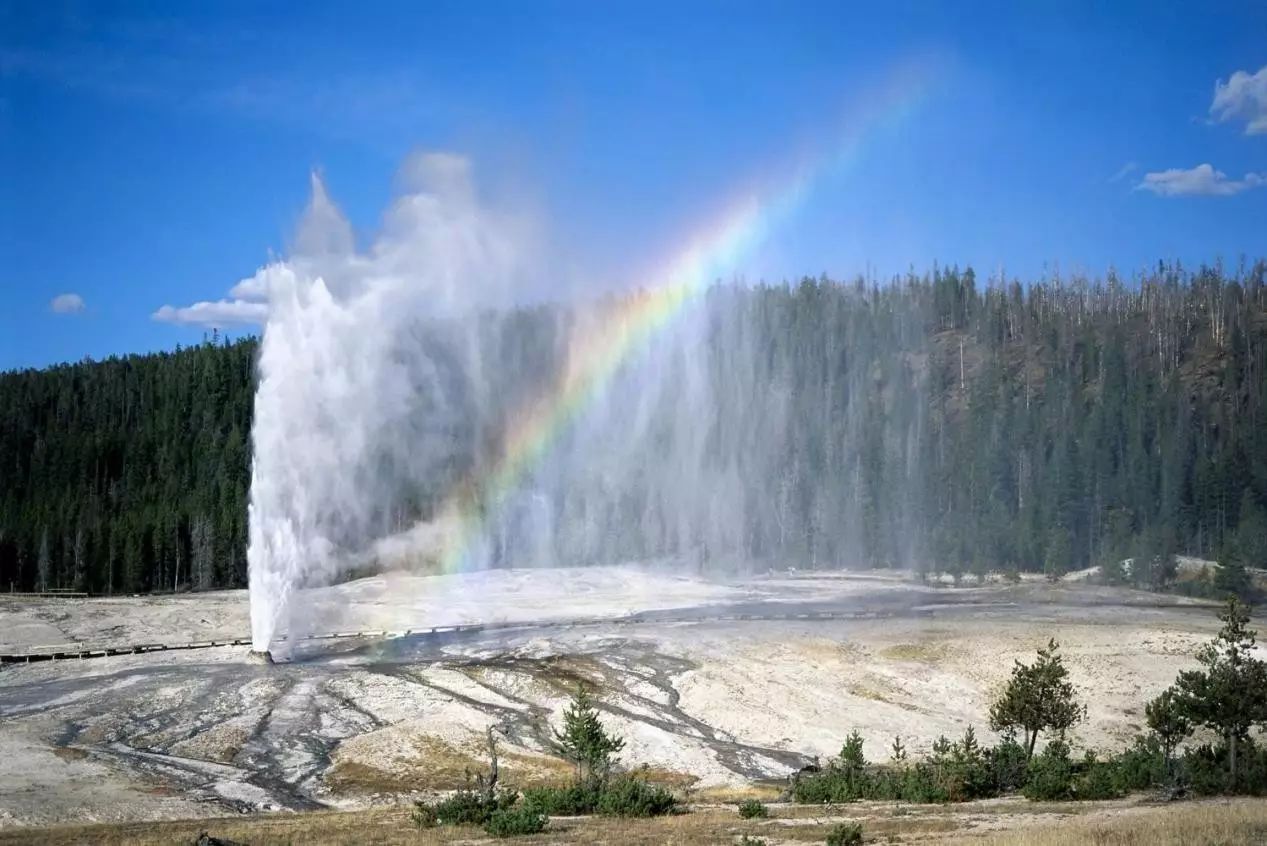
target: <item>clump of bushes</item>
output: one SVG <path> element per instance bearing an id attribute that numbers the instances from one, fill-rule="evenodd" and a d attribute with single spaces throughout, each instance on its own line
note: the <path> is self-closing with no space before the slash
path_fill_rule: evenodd
<path id="1" fill-rule="evenodd" d="M 651 784 L 640 778 L 626 776 L 612 781 L 601 788 L 596 811 L 601 815 L 627 817 L 649 817 L 667 815 L 676 808 L 677 800 L 671 792 L 664 788 Z"/>
<path id="2" fill-rule="evenodd" d="M 839 823 L 828 834 L 826 841 L 827 846 L 860 846 L 863 841 L 863 832 L 861 824 L 856 822 Z"/>
<path id="3" fill-rule="evenodd" d="M 1158 738 L 1153 734 L 1146 736 L 1137 736 L 1132 746 L 1108 761 L 1112 768 L 1115 786 L 1123 793 L 1148 789 L 1165 783 L 1170 779 L 1172 768 Z"/>
<path id="4" fill-rule="evenodd" d="M 970 726 L 961 740 L 953 743 L 943 737 L 936 740 L 928 760 L 908 764 L 903 753 L 892 766 L 872 766 L 865 759 L 861 737 L 854 731 L 847 740 L 839 757 L 820 773 L 801 777 L 793 784 L 792 797 L 797 802 L 814 804 L 846 802 L 862 799 L 906 801 L 920 803 L 963 801 L 997 795 L 1014 780 L 1018 745 L 1013 741 L 1006 740 L 993 750 L 980 746 Z M 900 740 L 893 747 L 901 749 Z"/>
<path id="5" fill-rule="evenodd" d="M 476 774 L 472 788 L 471 773 L 467 773 L 467 786 L 437 803 L 415 802 L 411 819 L 420 830 L 440 825 L 462 825 L 483 826 L 488 833 L 498 837 L 541 832 L 546 824 L 548 818 L 533 809 L 516 806 L 518 794 L 515 790 L 498 790 L 498 756 L 492 727 L 488 731 L 490 766 L 488 774 Z"/>
<path id="6" fill-rule="evenodd" d="M 416 802 L 412 815 L 415 825 L 420 828 L 428 828 L 438 825 L 485 825 L 494 814 L 509 809 L 515 805 L 518 795 L 510 791 L 496 791 L 485 793 L 465 788 L 436 803 Z"/>
<path id="7" fill-rule="evenodd" d="M 577 782 L 565 786 L 529 788 L 523 791 L 525 804 L 551 816 L 573 816 L 594 813 L 598 805 L 600 786 L 596 783 L 583 783 Z"/>
<path id="8" fill-rule="evenodd" d="M 1081 773 L 1073 780 L 1072 791 L 1074 798 L 1081 800 L 1108 800 L 1122 797 L 1127 791 L 1122 785 L 1122 777 L 1119 773 L 1119 764 L 1112 759 L 1103 761 L 1097 760 L 1095 753 L 1088 750 L 1080 767 Z"/>
<path id="9" fill-rule="evenodd" d="M 677 806 L 677 799 L 671 792 L 635 776 L 629 775 L 609 779 L 602 782 L 576 783 L 560 787 L 541 787 L 524 790 L 525 806 L 549 815 L 570 816 L 594 813 L 607 816 L 632 817 L 648 817 L 670 814 Z"/>
<path id="10" fill-rule="evenodd" d="M 564 815 L 595 813 L 609 816 L 646 817 L 668 814 L 676 808 L 677 800 L 671 792 L 632 775 L 612 776 L 611 771 L 618 761 L 614 754 L 624 747 L 623 739 L 607 732 L 600 719 L 595 705 L 585 686 L 578 686 L 572 702 L 565 712 L 562 730 L 555 730 L 558 751 L 576 767 L 576 780 L 568 786 L 539 788 L 525 792 L 526 805 L 546 813 Z"/>
<path id="11" fill-rule="evenodd" d="M 548 820 L 547 816 L 529 807 L 522 806 L 500 809 L 492 812 L 484 824 L 484 829 L 488 834 L 499 837 L 535 834 L 544 830 Z"/>
<path id="12" fill-rule="evenodd" d="M 738 809 L 739 816 L 744 819 L 762 819 L 767 818 L 769 814 L 766 806 L 758 800 L 752 799 L 743 801 L 739 804 Z"/>
<path id="13" fill-rule="evenodd" d="M 1049 744 L 1042 752 L 1031 759 L 1025 784 L 1022 790 L 1023 796 L 1034 801 L 1060 801 L 1072 798 L 1073 771 L 1068 746 L 1062 741 L 1057 740 Z"/>
<path id="14" fill-rule="evenodd" d="M 860 737 L 852 735 L 841 755 L 819 773 L 800 777 L 793 783 L 792 800 L 809 804 L 840 803 L 864 799 L 921 803 L 941 803 L 971 801 L 1019 791 L 1035 801 L 1090 800 L 1117 798 L 1129 791 L 1157 785 L 1164 770 L 1161 754 L 1152 741 L 1141 738 L 1133 748 L 1116 757 L 1100 760 L 1091 752 L 1079 761 L 1072 760 L 1067 743 L 1055 738 L 1042 751 L 1027 760 L 1025 748 L 1009 733 L 994 747 L 981 747 L 970 726 L 961 740 L 952 742 L 943 737 L 934 742 L 929 758 L 909 764 L 904 757 L 889 765 L 868 764 L 862 754 Z"/>
<path id="15" fill-rule="evenodd" d="M 497 746 L 489 729 L 490 773 L 475 776 L 475 790 L 470 786 L 437 803 L 416 802 L 412 819 L 420 829 L 439 825 L 479 825 L 496 837 L 536 833 L 544 830 L 550 815 L 569 816 L 594 813 L 622 817 L 650 817 L 671 813 L 677 808 L 677 799 L 671 792 L 632 775 L 611 776 L 611 770 L 616 761 L 614 753 L 623 748 L 623 739 L 606 733 L 591 698 L 585 688 L 578 688 L 572 703 L 565 713 L 563 729 L 555 732 L 560 753 L 576 766 L 577 780 L 565 786 L 531 788 L 523 791 L 523 802 L 517 805 L 518 792 L 497 790 Z"/>

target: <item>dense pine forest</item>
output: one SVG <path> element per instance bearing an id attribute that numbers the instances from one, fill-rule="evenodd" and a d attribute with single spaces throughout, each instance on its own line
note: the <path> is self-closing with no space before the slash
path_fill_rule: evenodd
<path id="1" fill-rule="evenodd" d="M 1174 578 L 1173 555 L 1184 554 L 1251 566 L 1267 566 L 1267 263 L 1236 271 L 1161 266 L 1145 279 L 980 284 L 972 271 L 940 270 L 879 285 L 808 278 L 795 285 L 719 286 L 708 292 L 704 338 L 681 350 L 706 374 L 712 402 L 703 461 L 715 456 L 716 501 L 738 516 L 739 531 L 669 530 L 651 481 L 635 479 L 613 497 L 610 474 L 590 480 L 575 466 L 551 519 L 559 534 L 598 522 L 593 540 L 570 541 L 559 563 L 686 555 L 805 567 L 905 566 L 954 574 L 1072 570 L 1102 564 L 1110 576 L 1160 588 Z M 102 593 L 244 585 L 255 340 L 248 339 L 160 353 L 0 374 L 0 583 L 7 589 L 77 588 Z M 508 382 L 488 392 L 512 404 L 524 393 L 522 376 L 557 369 L 568 318 L 565 310 L 538 306 L 496 320 L 493 378 Z M 452 476 L 421 481 L 383 525 L 424 517 L 444 488 L 479 458 L 458 455 Z M 515 528 L 504 520 L 490 560 L 514 563 Z M 454 437 L 457 450 L 475 450 L 485 433 Z"/>
<path id="2" fill-rule="evenodd" d="M 244 584 L 249 455 L 255 339 L 206 344 L 166 353 L 139 355 L 0 374 L 0 477 L 0 578 L 5 589 L 71 588 L 103 593 Z"/>

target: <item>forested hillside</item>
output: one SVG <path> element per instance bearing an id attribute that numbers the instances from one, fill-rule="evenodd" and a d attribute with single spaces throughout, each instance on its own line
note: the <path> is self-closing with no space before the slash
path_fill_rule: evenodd
<path id="1" fill-rule="evenodd" d="M 978 570 L 1012 562 L 1024 569 L 1051 572 L 1136 558 L 1135 580 L 1157 586 L 1170 579 L 1170 557 L 1178 552 L 1258 566 L 1267 564 L 1267 293 L 1262 263 L 1236 280 L 1210 269 L 1188 276 L 1164 267 L 1142 285 L 1049 285 L 978 292 L 966 275 L 937 297 L 930 390 L 935 434 L 926 446 L 935 521 L 930 539 L 938 567 Z"/>
<path id="2" fill-rule="evenodd" d="M 222 344 L 208 343 L 168 353 L 141 355 L 0 374 L 0 582 L 5 590 L 61 587 L 113 592 L 245 584 L 246 513 L 255 339 Z"/>
<path id="3" fill-rule="evenodd" d="M 701 462 L 708 481 L 699 520 L 661 488 L 672 478 L 639 471 L 614 482 L 611 468 L 579 458 L 558 465 L 567 478 L 546 515 L 557 540 L 545 560 L 574 564 L 642 557 L 730 558 L 750 566 L 862 567 L 895 565 L 960 573 L 1021 570 L 1059 572 L 1134 558 L 1133 580 L 1158 587 L 1172 577 L 1171 556 L 1180 552 L 1267 567 L 1267 264 L 1231 274 L 1216 268 L 1191 273 L 1164 266 L 1145 280 L 980 285 L 971 271 L 943 271 L 879 286 L 808 279 L 791 286 L 716 287 L 708 294 L 703 342 L 681 348 L 706 381 L 684 377 L 670 355 L 662 378 L 681 380 L 663 393 L 664 415 L 689 384 L 710 392 Z M 254 341 L 0 375 L 0 582 L 23 589 L 59 586 L 113 592 L 243 584 Z M 489 345 L 491 390 L 507 407 L 483 420 L 511 420 L 527 381 L 557 369 L 569 320 L 566 310 L 541 307 L 490 320 L 478 343 Z M 428 513 L 455 478 L 478 478 L 479 455 L 460 455 L 450 475 L 417 481 L 382 524 L 394 529 Z M 516 518 L 492 522 L 491 563 L 520 563 Z M 488 432 L 464 432 L 451 438 L 459 452 L 497 441 Z M 618 445 L 601 442 L 594 455 L 610 455 Z"/>

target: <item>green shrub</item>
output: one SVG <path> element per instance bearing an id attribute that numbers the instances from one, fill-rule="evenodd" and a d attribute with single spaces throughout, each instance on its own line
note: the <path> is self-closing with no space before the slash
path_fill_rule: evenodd
<path id="1" fill-rule="evenodd" d="M 960 802 L 994 795 L 994 780 L 987 754 L 976 741 L 974 729 L 969 725 L 962 740 L 952 744 L 942 736 L 934 745 L 930 762 L 933 772 L 935 787 L 934 793 L 943 801 Z"/>
<path id="2" fill-rule="evenodd" d="M 1181 769 L 1187 783 L 1194 792 L 1200 795 L 1217 795 L 1226 792 L 1229 788 L 1225 753 L 1221 747 L 1217 749 L 1208 744 L 1203 744 L 1186 749 L 1182 758 Z"/>
<path id="3" fill-rule="evenodd" d="M 830 831 L 826 840 L 827 846 L 858 846 L 864 841 L 861 823 L 849 822 L 839 824 Z"/>
<path id="4" fill-rule="evenodd" d="M 1068 747 L 1063 741 L 1056 740 L 1049 743 L 1042 753 L 1034 756 L 1029 765 L 1026 782 L 1022 792 L 1025 797 L 1034 801 L 1055 801 L 1068 799 L 1072 796 L 1073 784 L 1073 770 Z"/>
<path id="5" fill-rule="evenodd" d="M 1206 744 L 1187 748 L 1180 761 L 1178 779 L 1190 786 L 1193 792 L 1202 795 L 1267 795 L 1267 749 L 1248 738 L 1241 741 L 1238 746 L 1238 770 L 1236 782 L 1232 784 L 1229 775 L 1229 755 L 1227 746 L 1224 742 L 1213 746 Z"/>
<path id="6" fill-rule="evenodd" d="M 866 798 L 871 798 L 873 793 L 870 774 L 863 770 L 847 770 L 832 766 L 822 772 L 802 777 L 795 784 L 792 791 L 794 801 L 804 804 L 844 803 Z"/>
<path id="7" fill-rule="evenodd" d="M 885 797 L 919 804 L 942 803 L 949 800 L 938 777 L 936 767 L 926 762 L 919 762 L 914 766 L 903 771 L 900 778 L 895 781 L 895 788 L 892 794 Z"/>
<path id="8" fill-rule="evenodd" d="M 593 781 L 574 783 L 564 787 L 543 787 L 524 790 L 524 805 L 537 812 L 557 816 L 571 816 L 595 813 L 611 816 L 646 817 L 664 815 L 676 809 L 677 801 L 670 791 L 651 785 L 644 780 L 631 776 L 625 776 L 603 783 Z"/>
<path id="9" fill-rule="evenodd" d="M 548 820 L 547 816 L 532 808 L 521 806 L 495 810 L 491 813 L 483 827 L 488 834 L 498 837 L 504 837 L 535 834 L 544 830 Z"/>
<path id="10" fill-rule="evenodd" d="M 1267 747 L 1248 739 L 1242 746 L 1241 755 L 1241 792 L 1251 795 L 1259 796 L 1267 794 Z"/>
<path id="11" fill-rule="evenodd" d="M 644 780 L 632 777 L 623 777 L 614 780 L 604 786 L 599 797 L 596 810 L 600 814 L 608 816 L 633 817 L 648 817 L 665 815 L 674 811 L 678 802 L 670 791 L 650 784 Z"/>
<path id="12" fill-rule="evenodd" d="M 739 816 L 744 819 L 763 819 L 768 817 L 769 813 L 767 807 L 759 801 L 754 799 L 749 799 L 739 804 L 738 809 Z"/>
<path id="13" fill-rule="evenodd" d="M 745 834 L 741 838 L 737 843 L 737 846 L 768 846 L 768 842 L 764 839 L 760 838 L 751 837 Z"/>
<path id="14" fill-rule="evenodd" d="M 1013 733 L 1004 734 L 1003 739 L 987 753 L 993 788 L 996 795 L 1010 792 L 1020 789 L 1025 784 L 1028 765 L 1026 750 L 1016 739 Z"/>
<path id="15" fill-rule="evenodd" d="M 525 789 L 524 794 L 525 805 L 548 815 L 557 816 L 573 816 L 593 813 L 597 809 L 601 791 L 600 785 L 593 781 L 585 783 L 578 782 L 564 787 L 544 787 Z"/>
<path id="16" fill-rule="evenodd" d="M 843 803 L 865 798 L 874 798 L 878 788 L 872 775 L 874 768 L 867 765 L 863 749 L 863 740 L 857 731 L 853 731 L 846 740 L 838 757 L 823 771 L 798 778 L 792 791 L 794 801 L 805 804 Z"/>
<path id="17" fill-rule="evenodd" d="M 1098 761 L 1093 752 L 1088 751 L 1081 767 L 1081 772 L 1073 783 L 1073 797 L 1080 800 L 1103 800 L 1119 798 L 1126 792 L 1120 785 L 1116 763 L 1109 761 Z"/>
<path id="18" fill-rule="evenodd" d="M 1026 768 L 1025 750 L 1012 739 L 1006 739 L 995 749 L 985 749 L 977 743 L 973 729 L 969 727 L 960 741 L 952 742 L 942 736 L 935 742 L 929 759 L 908 766 L 903 757 L 895 756 L 896 764 L 887 766 L 868 765 L 863 757 L 860 737 L 851 734 L 840 756 L 823 771 L 798 778 L 792 788 L 792 800 L 805 804 L 843 803 L 863 799 L 933 803 L 965 801 L 995 796 L 1024 784 Z"/>
<path id="19" fill-rule="evenodd" d="M 517 795 L 513 792 L 506 791 L 489 798 L 474 790 L 464 789 L 433 805 L 423 802 L 416 802 L 413 814 L 413 820 L 421 829 L 438 825 L 484 825 L 493 813 L 511 808 L 517 800 Z"/>
<path id="20" fill-rule="evenodd" d="M 1172 779 L 1160 740 L 1154 735 L 1149 736 L 1137 736 L 1132 746 L 1114 758 L 1114 772 L 1117 788 L 1124 792 L 1144 790 L 1166 784 Z"/>

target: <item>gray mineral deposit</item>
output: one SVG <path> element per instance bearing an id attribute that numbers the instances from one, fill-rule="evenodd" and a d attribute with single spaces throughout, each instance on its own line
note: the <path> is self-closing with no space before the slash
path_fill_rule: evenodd
<path id="1" fill-rule="evenodd" d="M 339 605 L 345 627 L 397 635 L 310 641 L 296 645 L 284 663 L 267 663 L 241 646 L 7 666 L 0 674 L 0 819 L 20 823 L 200 815 L 248 810 L 363 806 L 462 785 L 465 769 L 481 767 L 487 727 L 500 732 L 506 776 L 523 785 L 555 779 L 567 768 L 552 749 L 550 731 L 578 682 L 600 688 L 603 720 L 625 737 L 624 765 L 647 765 L 697 791 L 767 782 L 834 753 L 852 728 L 878 749 L 900 733 L 913 751 L 926 751 L 938 734 L 957 735 L 970 723 L 988 738 L 982 717 L 1015 658 L 1025 658 L 1057 622 L 1075 682 L 1088 693 L 1089 721 L 1079 735 L 1089 744 L 1124 744 L 1139 727 L 1129 708 L 1167 686 L 1217 625 L 1207 609 L 1141 592 L 1039 581 L 956 589 L 918 584 L 899 574 L 768 574 L 724 582 L 682 577 L 643 568 L 597 567 L 575 572 L 505 570 L 449 577 L 381 576 L 323 589 L 312 606 Z M 89 641 L 121 636 L 161 641 L 189 639 L 188 619 L 207 621 L 199 635 L 243 633 L 248 625 L 243 595 L 226 591 L 208 596 L 0 602 L 7 621 L 6 650 L 22 648 L 12 635 Z M 441 625 L 496 622 L 497 628 L 399 634 L 420 620 Z M 478 619 L 483 600 L 502 609 L 496 621 Z"/>

